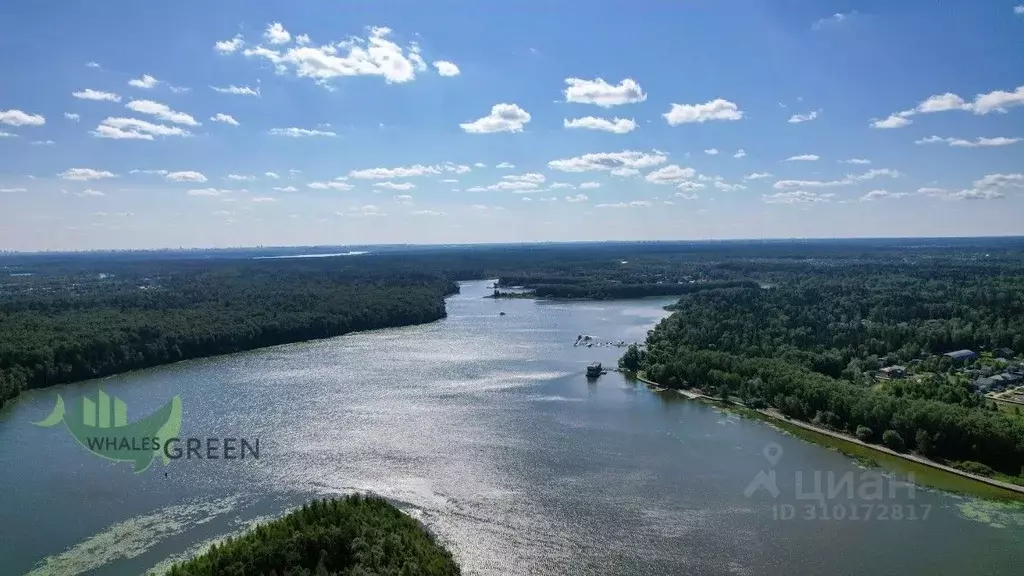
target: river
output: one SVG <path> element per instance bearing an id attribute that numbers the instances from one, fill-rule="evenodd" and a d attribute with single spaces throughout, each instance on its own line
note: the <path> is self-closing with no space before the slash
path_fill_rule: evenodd
<path id="1" fill-rule="evenodd" d="M 612 371 L 590 383 L 582 372 L 595 359 L 613 367 L 621 349 L 572 347 L 578 333 L 614 340 L 641 341 L 672 299 L 565 303 L 485 299 L 487 282 L 468 282 L 447 303 L 449 317 L 433 324 L 371 332 L 183 363 L 26 394 L 0 414 L 0 570 L 5 574 L 141 574 L 317 496 L 369 490 L 387 497 L 425 523 L 455 553 L 466 574 L 823 574 L 1017 574 L 1024 563 L 1024 513 L 1018 505 L 983 501 L 917 488 L 861 468 L 844 455 L 790 437 L 761 422 L 741 419 L 671 393 L 657 393 Z M 69 402 L 100 388 L 127 403 L 129 419 L 139 418 L 179 394 L 183 404 L 182 436 L 260 439 L 259 460 L 178 460 L 135 475 L 129 464 L 104 461 L 85 450 L 61 427 L 43 428 L 30 424 L 48 415 L 59 393 Z M 808 500 L 815 476 L 840 486 L 824 501 Z"/>

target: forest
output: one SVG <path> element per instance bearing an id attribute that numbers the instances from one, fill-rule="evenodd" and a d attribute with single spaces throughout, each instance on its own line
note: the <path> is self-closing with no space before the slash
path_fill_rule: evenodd
<path id="1" fill-rule="evenodd" d="M 200 556 L 170 569 L 168 576 L 264 575 L 269 576 L 454 576 L 461 573 L 451 554 L 416 522 L 383 499 L 355 494 L 341 499 L 317 500 L 279 519 L 262 524 L 246 534 L 214 546 Z"/>
<path id="2" fill-rule="evenodd" d="M 1024 477 L 1024 419 L 993 409 L 944 353 L 964 348 L 982 352 L 1006 347 L 1020 355 L 1024 350 L 1024 256 L 1018 250 L 935 254 L 906 249 L 900 258 L 867 255 L 851 260 L 821 259 L 799 262 L 774 259 L 723 262 L 720 267 L 741 272 L 761 285 L 724 287 L 684 294 L 670 316 L 649 333 L 646 350 L 628 349 L 620 364 L 626 369 L 642 371 L 654 381 L 671 388 L 697 387 L 709 395 L 738 399 L 751 407 L 772 407 L 793 418 L 803 420 L 901 450 L 908 450 L 967 469 L 994 471 L 1010 476 Z M 896 365 L 914 366 L 915 378 L 882 382 L 873 377 L 878 368 Z"/>

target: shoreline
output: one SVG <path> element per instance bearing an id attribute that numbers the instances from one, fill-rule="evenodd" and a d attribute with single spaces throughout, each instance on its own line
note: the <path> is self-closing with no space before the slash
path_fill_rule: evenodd
<path id="1" fill-rule="evenodd" d="M 894 457 L 958 476 L 1024 496 L 1024 486 L 1014 484 L 964 471 L 914 454 L 899 452 L 884 446 L 864 442 L 854 437 L 795 419 L 787 418 L 774 409 L 752 409 L 732 401 L 725 402 L 720 398 L 708 396 L 701 393 L 679 389 L 675 391 L 691 400 L 710 400 L 717 403 L 724 403 L 730 406 L 737 406 L 752 410 L 772 421 L 778 421 L 862 447 Z M 671 390 L 638 374 L 633 374 L 636 379 L 659 391 Z"/>

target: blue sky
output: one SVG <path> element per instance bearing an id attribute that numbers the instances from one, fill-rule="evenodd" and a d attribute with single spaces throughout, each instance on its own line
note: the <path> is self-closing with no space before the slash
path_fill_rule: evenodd
<path id="1" fill-rule="evenodd" d="M 985 235 L 1024 234 L 1024 6 L 1021 2 L 743 1 L 531 3 L 296 0 L 288 3 L 208 2 L 146 3 L 90 0 L 5 3 L 0 9 L 3 88 L 0 92 L 0 249 L 22 250 L 309 244 L 495 242 L 506 241 Z"/>

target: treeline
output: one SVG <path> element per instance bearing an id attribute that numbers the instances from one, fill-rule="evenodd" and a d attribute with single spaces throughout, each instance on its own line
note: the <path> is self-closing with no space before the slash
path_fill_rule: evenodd
<path id="1" fill-rule="evenodd" d="M 979 463 L 1009 475 L 1024 475 L 1024 420 L 993 410 L 942 353 L 963 348 L 979 351 L 1004 347 L 1024 353 L 1024 261 L 1018 253 L 1002 258 L 903 254 L 899 259 L 888 253 L 862 256 L 852 260 L 724 262 L 720 265 L 758 278 L 760 286 L 742 286 L 700 291 L 685 295 L 647 339 L 647 350 L 628 349 L 621 362 L 626 369 L 645 371 L 652 380 L 669 387 L 698 387 L 712 396 L 738 397 L 753 407 L 774 407 L 784 414 L 899 449 L 910 449 L 950 463 Z M 883 366 L 911 363 L 922 376 L 877 384 L 871 373 Z"/>
<path id="2" fill-rule="evenodd" d="M 687 294 L 707 290 L 739 286 L 758 287 L 756 282 L 735 280 L 727 281 L 660 283 L 637 284 L 601 283 L 586 282 L 579 284 L 564 283 L 550 284 L 533 284 L 528 282 L 521 285 L 532 290 L 534 295 L 543 298 L 564 298 L 600 300 L 638 298 L 656 296 L 670 296 Z"/>
<path id="3" fill-rule="evenodd" d="M 163 262 L 158 268 L 122 266 L 113 274 L 57 268 L 42 275 L 22 278 L 6 287 L 8 293 L 0 301 L 0 404 L 16 396 L 22 390 L 87 379 L 188 359 L 242 351 L 266 346 L 340 335 L 356 331 L 430 322 L 445 317 L 444 296 L 458 290 L 457 285 L 440 277 L 411 273 L 397 275 L 366 270 L 359 273 L 333 270 L 329 263 L 221 262 Z"/>
<path id="4" fill-rule="evenodd" d="M 382 499 L 354 495 L 341 499 L 317 500 L 277 520 L 262 524 L 241 537 L 214 546 L 204 554 L 170 569 L 169 576 L 365 576 L 450 576 L 462 573 L 451 554 L 415 521 Z"/>

